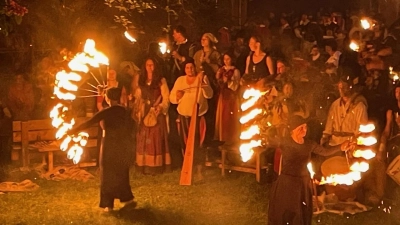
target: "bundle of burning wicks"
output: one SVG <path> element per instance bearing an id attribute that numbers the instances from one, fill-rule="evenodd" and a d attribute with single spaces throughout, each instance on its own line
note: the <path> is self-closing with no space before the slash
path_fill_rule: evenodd
<path id="1" fill-rule="evenodd" d="M 323 177 L 319 183 L 321 185 L 325 184 L 338 185 L 344 184 L 345 185 L 352 185 L 356 181 L 361 180 L 361 173 L 365 172 L 369 170 L 369 165 L 367 160 L 369 160 L 375 157 L 376 153 L 370 149 L 373 145 L 377 143 L 377 141 L 375 137 L 370 134 L 375 130 L 375 126 L 372 124 L 368 124 L 366 125 L 360 125 L 359 132 L 360 132 L 357 138 L 357 147 L 358 149 L 352 152 L 352 157 L 357 160 L 350 165 L 350 161 L 354 161 L 349 159 L 348 152 L 346 152 L 346 156 L 349 166 L 350 172 L 346 174 L 333 174 L 328 177 Z"/>
<path id="2" fill-rule="evenodd" d="M 80 74 L 85 74 L 90 73 L 98 83 L 100 86 L 100 83 L 93 73 L 90 72 L 90 67 L 99 68 L 101 64 L 104 65 L 108 65 L 108 58 L 103 54 L 95 49 L 95 42 L 89 38 L 85 44 L 84 51 L 75 55 L 75 56 L 68 64 L 70 72 L 63 70 L 57 73 L 55 78 L 54 95 L 59 101 L 55 107 L 50 111 L 50 118 L 52 118 L 52 125 L 57 128 L 56 139 L 61 141 L 60 148 L 63 151 L 68 151 L 68 158 L 73 160 L 76 165 L 79 162 L 83 153 L 83 147 L 86 146 L 89 134 L 85 132 L 81 132 L 76 135 L 70 135 L 66 133 L 72 129 L 75 124 L 75 119 L 73 118 L 73 114 L 70 110 L 71 101 L 75 100 L 77 98 L 76 94 L 83 81 L 84 80 Z M 97 90 L 84 90 L 96 93 L 96 95 L 86 96 L 77 96 L 80 97 L 87 97 L 98 96 Z M 95 89 L 98 87 L 88 83 L 91 86 Z M 103 82 L 103 87 L 104 86 L 104 79 Z"/>

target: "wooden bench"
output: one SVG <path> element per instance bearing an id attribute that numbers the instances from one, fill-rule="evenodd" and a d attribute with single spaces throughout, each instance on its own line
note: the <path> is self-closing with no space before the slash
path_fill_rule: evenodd
<path id="1" fill-rule="evenodd" d="M 54 152 L 60 151 L 58 143 L 55 139 L 55 135 L 57 130 L 51 125 L 51 119 L 44 120 L 16 121 L 14 121 L 13 126 L 13 151 L 14 159 L 20 157 L 15 157 L 17 152 L 21 151 L 21 156 L 23 168 L 30 165 L 30 151 L 36 151 L 44 154 L 43 156 L 47 153 L 48 159 L 48 169 L 51 170 L 54 168 Z M 87 149 L 97 147 L 98 126 L 97 125 L 85 130 L 89 135 L 89 139 L 85 149 L 87 152 Z M 95 166 L 97 162 L 91 162 L 87 163 L 83 162 L 78 165 L 82 167 L 89 166 Z M 77 118 L 76 121 L 77 125 L 87 120 L 89 118 Z M 52 142 L 49 144 L 40 144 L 44 142 Z M 43 163 L 46 159 L 43 157 Z"/>
<path id="2" fill-rule="evenodd" d="M 256 175 L 256 181 L 259 182 L 261 181 L 261 174 L 262 170 L 268 168 L 264 165 L 263 161 L 264 161 L 262 157 L 263 153 L 266 152 L 266 148 L 254 148 L 254 153 L 253 157 L 250 161 L 245 163 L 241 163 L 241 165 L 234 165 L 228 164 L 227 158 L 227 154 L 241 154 L 237 145 L 223 145 L 218 147 L 221 152 L 221 164 L 220 162 L 219 166 L 221 169 L 221 175 L 225 177 L 225 170 L 232 170 L 242 172 L 251 173 Z"/>

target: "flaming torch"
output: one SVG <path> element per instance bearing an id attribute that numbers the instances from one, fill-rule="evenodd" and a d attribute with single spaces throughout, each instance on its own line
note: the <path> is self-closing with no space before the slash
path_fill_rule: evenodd
<path id="1" fill-rule="evenodd" d="M 351 160 L 347 158 L 349 166 L 349 173 L 345 174 L 333 174 L 328 177 L 322 177 L 322 178 L 319 184 L 321 185 L 325 184 L 336 185 L 352 185 L 355 181 L 359 181 L 361 178 L 361 173 L 366 173 L 369 169 L 369 165 L 368 161 L 376 156 L 375 152 L 371 150 L 371 146 L 377 143 L 376 138 L 371 134 L 375 129 L 375 124 L 368 124 L 366 125 L 360 125 L 359 129 L 359 133 L 356 140 L 357 146 L 357 150 L 353 151 L 351 155 Z M 346 153 L 346 157 L 348 157 L 347 152 Z M 353 160 L 352 164 L 349 163 Z"/>
<path id="2" fill-rule="evenodd" d="M 307 164 L 307 167 L 309 171 L 311 179 L 311 183 L 313 190 L 313 194 L 315 198 L 317 212 L 319 212 L 320 211 L 318 203 L 318 195 L 316 187 L 316 183 L 314 178 L 315 172 L 313 171 L 313 167 L 311 162 Z"/>
<path id="3" fill-rule="evenodd" d="M 68 64 L 70 72 L 63 70 L 57 73 L 55 81 L 54 92 L 55 98 L 59 101 L 50 112 L 50 118 L 52 118 L 52 124 L 57 130 L 55 138 L 61 142 L 60 147 L 61 151 L 68 151 L 67 155 L 70 160 L 71 158 L 76 165 L 79 162 L 83 153 L 83 148 L 87 143 L 89 135 L 85 132 L 81 132 L 77 134 L 69 135 L 66 133 L 73 128 L 75 124 L 75 120 L 71 111 L 71 102 L 77 98 L 76 94 L 79 87 L 88 79 L 84 79 L 80 74 L 85 74 L 90 72 L 90 67 L 99 68 L 100 64 L 108 65 L 108 58 L 102 53 L 96 50 L 94 41 L 90 39 L 87 39 L 84 48 L 84 52 L 78 53 Z M 91 73 L 99 85 L 101 84 L 96 77 Z M 97 93 L 97 91 L 89 90 L 89 91 Z M 97 88 L 93 85 L 90 85 L 94 88 Z M 89 96 L 81 96 L 85 98 Z"/>
<path id="4" fill-rule="evenodd" d="M 368 19 L 363 19 L 361 20 L 360 21 L 361 25 L 363 28 L 363 29 L 367 30 L 371 28 L 371 25 Z"/>
<path id="5" fill-rule="evenodd" d="M 260 128 L 258 124 L 249 124 L 253 120 L 259 115 L 263 113 L 263 109 L 256 107 L 256 105 L 260 98 L 268 92 L 262 92 L 253 88 L 250 88 L 245 91 L 243 95 L 244 101 L 241 106 L 243 112 L 243 116 L 240 119 L 240 123 L 246 128 L 241 132 L 240 139 L 243 141 L 239 148 L 241 156 L 243 162 L 246 162 L 251 159 L 254 153 L 254 148 L 262 146 L 260 135 Z"/>

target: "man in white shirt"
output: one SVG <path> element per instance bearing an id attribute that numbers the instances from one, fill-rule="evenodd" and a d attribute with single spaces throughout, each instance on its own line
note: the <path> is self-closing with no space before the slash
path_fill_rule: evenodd
<path id="1" fill-rule="evenodd" d="M 207 76 L 203 74 L 203 72 L 196 74 L 195 67 L 193 59 L 189 58 L 184 64 L 185 76 L 182 76 L 177 79 L 170 93 L 170 102 L 173 104 L 178 104 L 177 110 L 179 114 L 177 121 L 178 132 L 181 138 L 181 143 L 182 151 L 186 150 L 186 141 L 190 122 L 190 118 L 193 114 L 193 107 L 197 101 L 198 111 L 198 119 L 197 125 L 199 129 L 196 129 L 194 161 L 194 165 L 197 165 L 197 175 L 195 180 L 199 181 L 203 179 L 202 173 L 201 173 L 205 158 L 204 150 L 200 148 L 205 136 L 206 124 L 203 115 L 208 111 L 208 99 L 212 98 L 213 94 L 213 91 L 210 85 Z M 196 98 L 197 88 L 200 86 L 197 98 Z"/>

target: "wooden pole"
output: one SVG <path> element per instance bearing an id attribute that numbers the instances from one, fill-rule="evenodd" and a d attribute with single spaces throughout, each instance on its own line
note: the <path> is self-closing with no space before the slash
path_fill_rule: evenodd
<path id="1" fill-rule="evenodd" d="M 315 181 L 314 183 L 314 179 L 311 179 L 311 183 L 313 188 L 313 192 L 315 197 L 317 212 L 318 212 L 320 211 L 318 203 L 318 196 Z"/>
<path id="2" fill-rule="evenodd" d="M 195 135 L 197 127 L 198 107 L 198 102 L 199 90 L 201 86 L 202 82 L 202 79 L 198 78 L 198 86 L 196 92 L 196 96 L 195 101 L 193 106 L 193 110 L 190 122 L 187 140 L 186 142 L 186 146 L 184 160 L 181 173 L 180 181 L 180 185 L 191 185 L 192 178 L 193 162 L 194 151 L 196 146 L 195 145 Z"/>

